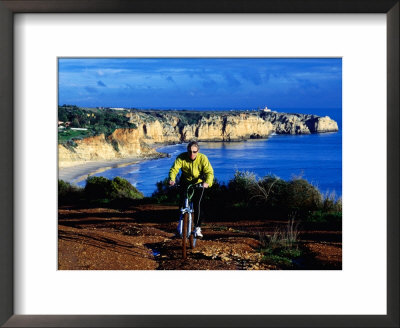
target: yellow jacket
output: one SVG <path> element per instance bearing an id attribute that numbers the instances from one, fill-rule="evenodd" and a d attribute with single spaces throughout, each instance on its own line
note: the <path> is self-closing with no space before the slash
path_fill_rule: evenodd
<path id="1" fill-rule="evenodd" d="M 184 152 L 177 156 L 177 157 L 169 172 L 169 179 L 174 181 L 180 169 L 182 170 L 182 175 L 181 180 L 185 183 L 196 184 L 204 181 L 211 186 L 213 182 L 214 178 L 214 172 L 212 167 L 206 155 L 199 153 L 194 161 L 191 160 L 187 152 Z"/>

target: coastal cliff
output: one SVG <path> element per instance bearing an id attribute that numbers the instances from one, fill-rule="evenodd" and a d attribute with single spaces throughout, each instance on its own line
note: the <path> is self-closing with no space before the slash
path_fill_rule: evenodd
<path id="1" fill-rule="evenodd" d="M 328 117 L 320 117 L 315 115 L 293 114 L 259 111 L 202 112 L 180 111 L 133 111 L 125 114 L 130 123 L 134 124 L 136 128 L 117 129 L 108 136 L 102 134 L 81 139 L 74 140 L 72 144 L 59 144 L 58 148 L 59 158 L 59 167 L 65 167 L 75 165 L 86 161 L 111 160 L 130 157 L 141 158 L 153 158 L 163 156 L 155 151 L 154 146 L 158 144 L 171 144 L 190 141 L 194 139 L 200 141 L 240 141 L 257 138 L 267 138 L 271 133 L 282 134 L 306 134 L 338 131 L 338 126 L 336 122 Z"/>

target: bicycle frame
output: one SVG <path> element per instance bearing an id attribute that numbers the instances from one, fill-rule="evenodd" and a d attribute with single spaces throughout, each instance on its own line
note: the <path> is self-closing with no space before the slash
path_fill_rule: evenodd
<path id="1" fill-rule="evenodd" d="M 187 244 L 187 240 L 189 240 L 190 248 L 194 248 L 196 244 L 196 240 L 195 236 L 194 231 L 192 231 L 193 226 L 194 214 L 193 203 L 191 200 L 194 194 L 194 188 L 201 185 L 189 185 L 186 190 L 186 195 L 185 199 L 184 206 L 181 210 L 181 214 L 179 220 L 179 229 L 178 233 L 182 239 L 182 251 L 183 259 L 186 259 L 187 255 L 186 252 Z"/>
<path id="2" fill-rule="evenodd" d="M 186 234 L 186 238 L 189 238 L 192 233 L 192 222 L 193 218 L 192 213 L 194 212 L 193 209 L 193 203 L 188 201 L 190 200 L 186 196 L 185 201 L 185 207 L 181 209 L 181 214 L 179 220 L 179 226 L 180 228 L 179 233 L 182 238 L 183 234 L 183 222 L 184 214 L 188 212 L 188 219 L 189 217 Z M 195 247 L 196 239 L 193 235 L 194 241 L 193 239 L 193 244 Z"/>

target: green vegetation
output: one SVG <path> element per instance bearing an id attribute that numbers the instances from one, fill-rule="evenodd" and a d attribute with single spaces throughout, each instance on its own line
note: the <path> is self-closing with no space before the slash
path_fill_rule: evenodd
<path id="1" fill-rule="evenodd" d="M 180 119 L 179 126 L 183 128 L 186 125 L 191 125 L 196 124 L 200 121 L 202 117 L 207 116 L 205 117 L 209 116 L 209 113 L 196 112 L 188 111 L 181 111 L 175 114 Z"/>
<path id="2" fill-rule="evenodd" d="M 59 131 L 58 136 L 58 142 L 63 144 L 69 141 L 84 138 L 91 135 L 90 134 L 88 131 L 82 131 L 76 130 L 67 129 Z"/>
<path id="3" fill-rule="evenodd" d="M 89 177 L 86 181 L 86 185 L 84 189 L 86 195 L 89 200 L 96 200 L 100 199 L 111 200 L 123 198 L 134 199 L 141 199 L 145 196 L 140 192 L 125 179 L 116 176 L 113 180 L 107 179 L 103 177 Z"/>
<path id="4" fill-rule="evenodd" d="M 205 194 L 202 202 L 205 214 L 223 218 L 229 218 L 236 217 L 246 219 L 285 219 L 294 218 L 308 224 L 319 223 L 326 223 L 341 228 L 342 207 L 341 198 L 336 200 L 334 195 L 322 195 L 318 189 L 307 181 L 301 178 L 296 178 L 286 181 L 270 174 L 262 178 L 257 178 L 253 173 L 237 171 L 232 179 L 225 185 L 215 180 L 212 186 Z M 168 179 L 156 183 L 157 189 L 152 196 L 158 203 L 179 203 L 177 189 L 168 187 Z"/>
<path id="5" fill-rule="evenodd" d="M 293 250 L 277 249 L 273 250 L 269 249 L 262 249 L 261 252 L 263 256 L 262 261 L 266 263 L 276 265 L 280 267 L 282 269 L 286 269 L 295 268 L 295 264 L 294 260 L 302 255 L 302 253 L 299 249 Z"/>
<path id="6" fill-rule="evenodd" d="M 237 171 L 233 179 L 228 182 L 228 191 L 232 200 L 237 207 L 250 210 L 256 208 L 260 213 L 264 213 L 270 218 L 280 218 L 282 219 L 294 217 L 306 221 L 316 213 L 320 213 L 324 215 L 332 212 L 341 213 L 341 199 L 336 200 L 332 197 L 323 196 L 317 188 L 304 179 L 300 178 L 295 178 L 289 181 L 285 181 L 275 176 L 270 175 L 257 179 L 253 173 Z"/>
<path id="7" fill-rule="evenodd" d="M 212 186 L 204 194 L 202 201 L 202 211 L 206 217 L 217 217 L 223 219 L 255 219 L 294 220 L 310 227 L 316 225 L 340 230 L 342 222 L 342 205 L 341 198 L 336 199 L 335 195 L 322 195 L 318 189 L 304 179 L 298 178 L 286 181 L 274 176 L 269 175 L 258 179 L 253 173 L 237 171 L 234 176 L 226 185 L 215 180 Z M 74 187 L 62 181 L 59 182 L 59 195 L 63 200 L 72 199 L 70 195 L 76 193 L 90 201 L 97 201 L 101 198 L 105 203 L 117 199 L 134 199 L 143 203 L 153 202 L 172 205 L 180 204 L 178 188 L 170 188 L 167 178 L 156 183 L 157 189 L 150 198 L 144 198 L 143 194 L 130 184 L 127 180 L 117 177 L 112 180 L 101 177 L 89 177 L 84 189 Z"/>
<path id="8" fill-rule="evenodd" d="M 106 136 L 111 135 L 117 128 L 136 128 L 135 124 L 129 122 L 129 118 L 126 117 L 127 111 L 117 111 L 110 109 L 81 108 L 73 105 L 64 105 L 58 107 L 58 118 L 66 129 L 59 129 L 58 137 L 58 143 L 65 144 L 68 142 L 90 136 L 102 134 Z M 85 131 L 71 130 L 71 128 L 85 128 Z"/>
<path id="9" fill-rule="evenodd" d="M 296 225 L 294 219 L 290 219 L 285 228 L 277 227 L 272 235 L 270 235 L 263 233 L 259 233 L 259 239 L 261 246 L 260 251 L 262 255 L 262 261 L 270 264 L 277 265 L 283 268 L 289 269 L 295 267 L 294 260 L 301 257 L 302 253 L 298 246 L 298 238 L 299 234 L 298 229 L 298 222 Z"/>
<path id="10" fill-rule="evenodd" d="M 69 204 L 77 205 L 81 204 L 97 206 L 101 205 L 120 206 L 124 206 L 128 204 L 133 200 L 140 200 L 144 198 L 143 194 L 139 191 L 125 179 L 116 176 L 113 180 L 102 177 L 90 177 L 86 180 L 86 184 L 85 188 L 80 188 L 62 180 L 58 180 L 58 197 L 60 205 Z"/>
<path id="11" fill-rule="evenodd" d="M 68 204 L 79 203 L 80 201 L 83 197 L 83 189 L 72 185 L 68 182 L 66 182 L 62 180 L 58 180 L 58 201 L 59 205 Z"/>
<path id="12" fill-rule="evenodd" d="M 340 223 L 342 219 L 342 212 L 332 212 L 314 211 L 307 219 L 307 221 L 313 223 L 336 223 Z"/>

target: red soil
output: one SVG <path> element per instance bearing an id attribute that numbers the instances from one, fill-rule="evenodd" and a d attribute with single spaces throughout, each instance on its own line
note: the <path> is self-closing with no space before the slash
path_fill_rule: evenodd
<path id="1" fill-rule="evenodd" d="M 228 221 L 208 220 L 202 227 L 204 238 L 198 241 L 194 250 L 189 249 L 187 259 L 183 261 L 181 251 L 181 240 L 174 237 L 176 229 L 178 208 L 173 206 L 151 205 L 143 205 L 123 210 L 96 208 L 77 209 L 65 207 L 59 209 L 58 265 L 60 270 L 215 270 L 260 270 L 282 269 L 278 264 L 267 264 L 259 250 L 262 246 L 262 236 L 273 234 L 277 227 L 285 227 L 288 222 L 276 221 Z M 298 245 L 303 251 L 302 264 L 294 269 L 341 269 L 342 259 L 341 231 L 302 229 L 300 224 L 299 231 Z"/>

